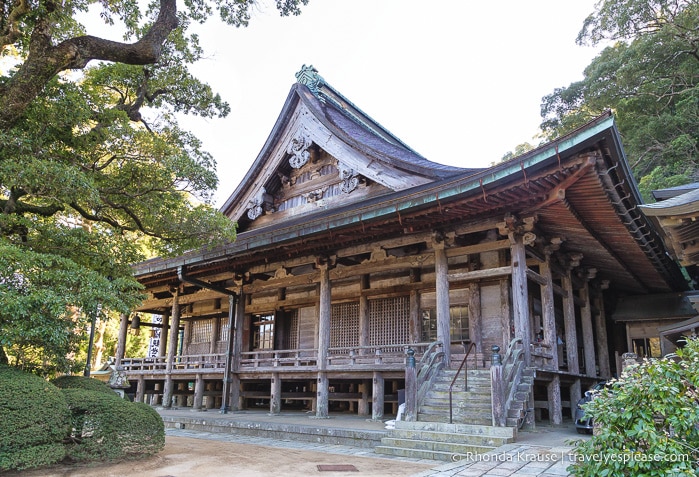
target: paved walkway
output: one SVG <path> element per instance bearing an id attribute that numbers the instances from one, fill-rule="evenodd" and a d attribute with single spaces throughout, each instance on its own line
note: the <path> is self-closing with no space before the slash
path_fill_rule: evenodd
<path id="1" fill-rule="evenodd" d="M 572 446 L 570 441 L 583 437 L 576 434 L 575 429 L 570 425 L 554 428 L 540 425 L 535 432 L 520 432 L 516 443 L 502 446 L 487 454 L 475 455 L 449 463 L 429 460 L 387 456 L 374 453 L 372 449 L 293 440 L 284 440 L 234 434 L 207 432 L 184 429 L 166 429 L 166 435 L 249 444 L 262 445 L 345 455 L 384 459 L 394 459 L 411 462 L 435 464 L 430 470 L 418 473 L 413 477 L 444 477 L 461 476 L 465 477 L 486 476 L 558 477 L 570 475 L 566 469 L 573 461 Z M 282 421 L 302 423 L 325 427 L 361 429 L 381 429 L 383 424 L 355 416 L 341 415 L 329 419 L 315 420 L 303 415 L 285 414 L 278 416 L 270 416 L 264 413 L 247 413 L 243 416 L 236 413 L 223 415 L 211 413 L 211 418 L 217 418 L 256 420 L 261 422 Z M 160 411 L 165 415 L 184 413 L 193 416 L 189 411 Z"/>

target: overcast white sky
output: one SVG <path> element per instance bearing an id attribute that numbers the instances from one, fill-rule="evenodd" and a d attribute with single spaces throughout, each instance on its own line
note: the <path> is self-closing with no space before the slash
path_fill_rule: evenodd
<path id="1" fill-rule="evenodd" d="M 218 206 L 230 195 L 258 154 L 276 120 L 298 70 L 304 64 L 313 64 L 329 84 L 418 152 L 432 161 L 466 167 L 481 167 L 500 160 L 503 154 L 524 142 L 538 143 L 532 137 L 539 131 L 541 98 L 557 88 L 582 78 L 583 70 L 599 50 L 574 44 L 585 17 L 594 11 L 595 0 L 498 0 L 488 2 L 468 0 L 311 0 L 299 17 L 280 18 L 271 0 L 264 0 L 247 28 L 236 29 L 209 22 L 201 31 L 201 40 L 209 58 L 197 65 L 193 72 L 231 103 L 232 111 L 228 118 L 186 121 L 186 126 L 195 132 L 217 160 L 220 183 L 216 198 Z"/>

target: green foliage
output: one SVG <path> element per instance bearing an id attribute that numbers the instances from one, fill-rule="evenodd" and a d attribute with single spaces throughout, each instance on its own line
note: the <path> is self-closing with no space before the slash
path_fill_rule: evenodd
<path id="1" fill-rule="evenodd" d="M 162 419 L 151 407 L 142 403 L 134 403 L 121 399 L 115 392 L 110 394 L 86 389 L 63 389 L 71 414 L 72 427 L 71 442 L 67 448 L 67 456 L 75 461 L 84 462 L 101 462 L 124 458 L 137 458 L 155 454 L 163 449 L 165 441 L 164 426 Z"/>
<path id="2" fill-rule="evenodd" d="M 70 425 L 70 414 L 66 400 L 60 390 L 40 377 L 9 367 L 0 365 L 0 472 L 10 470 L 21 470 L 53 464 L 63 459 L 65 455 L 63 440 L 69 433 Z"/>
<path id="3" fill-rule="evenodd" d="M 576 448 L 578 459 L 568 470 L 577 477 L 616 476 L 695 476 L 699 461 L 699 339 L 690 339 L 685 348 L 678 350 L 677 356 L 654 360 L 647 360 L 643 364 L 629 368 L 608 388 L 601 390 L 584 408 L 586 415 L 591 415 L 597 430 L 590 440 L 579 442 Z"/>
<path id="4" fill-rule="evenodd" d="M 578 38 L 579 42 L 596 44 L 604 40 L 616 41 L 601 52 L 584 71 L 584 78 L 543 98 L 541 128 L 548 139 L 562 135 L 607 110 L 613 110 L 634 172 L 641 182 L 646 181 L 646 190 L 680 180 L 684 183 L 699 179 L 699 2 L 695 0 L 604 0 L 599 3 L 597 11 L 588 17 Z"/>
<path id="5" fill-rule="evenodd" d="M 54 379 L 50 382 L 60 389 L 81 389 L 108 394 L 109 396 L 116 394 L 107 384 L 99 380 L 82 376 L 70 376 L 66 375 Z"/>

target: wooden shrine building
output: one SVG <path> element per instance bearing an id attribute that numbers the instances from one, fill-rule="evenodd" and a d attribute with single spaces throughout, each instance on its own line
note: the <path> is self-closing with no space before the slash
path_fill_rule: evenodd
<path id="1" fill-rule="evenodd" d="M 197 250 L 173 259 L 155 259 L 136 265 L 133 272 L 150 297 L 129 317 L 123 316 L 117 362 L 124 367 L 136 398 L 154 405 L 231 410 L 260 407 L 274 414 L 286 409 L 307 409 L 321 418 L 338 409 L 378 418 L 395 413 L 405 385 L 406 350 L 413 350 L 420 366 L 437 356 L 446 368 L 458 368 L 464 359 L 469 369 L 489 369 L 494 346 L 499 346 L 506 361 L 518 359 L 533 377 L 525 407 L 537 409 L 537 415 L 558 424 L 588 385 L 612 375 L 617 367 L 615 356 L 625 352 L 610 333 L 610 313 L 624 296 L 684 291 L 688 285 L 649 220 L 638 210 L 641 200 L 624 154 L 613 117 L 608 113 L 568 135 L 511 160 L 483 169 L 448 167 L 423 158 L 330 86 L 312 66 L 300 70 L 272 131 L 248 173 L 221 209 L 238 227 L 237 241 L 217 248 Z M 151 358 L 124 357 L 127 330 L 140 324 L 160 331 L 160 346 Z M 516 388 L 523 373 L 509 373 L 508 389 Z M 468 149 L 453 152 L 468 161 Z M 469 403 L 459 403 L 465 417 Z M 149 317 L 162 316 L 162 326 Z M 516 400 L 511 392 L 508 407 Z"/>

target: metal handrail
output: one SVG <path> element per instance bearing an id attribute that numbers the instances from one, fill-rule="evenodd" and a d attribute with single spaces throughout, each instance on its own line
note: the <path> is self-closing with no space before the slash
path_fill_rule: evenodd
<path id="1" fill-rule="evenodd" d="M 460 366 L 457 371 L 450 385 L 449 390 L 449 403 L 450 417 L 449 422 L 451 425 L 453 418 L 453 402 L 452 404 L 453 387 L 462 369 L 466 366 L 465 375 L 465 385 L 464 390 L 468 392 L 468 371 L 467 360 L 471 351 L 475 347 L 475 343 L 471 342 L 462 361 Z"/>

